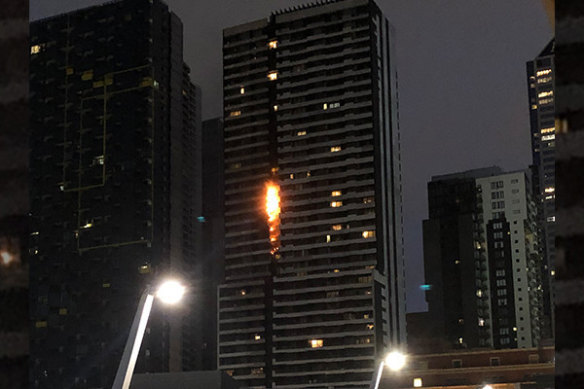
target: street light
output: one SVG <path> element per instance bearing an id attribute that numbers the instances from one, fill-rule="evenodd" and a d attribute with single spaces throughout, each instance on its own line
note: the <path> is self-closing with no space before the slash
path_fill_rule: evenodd
<path id="1" fill-rule="evenodd" d="M 403 369 L 406 363 L 407 359 L 406 355 L 398 351 L 393 351 L 388 353 L 385 358 L 380 361 L 374 381 L 370 384 L 370 389 L 378 389 L 383 371 L 383 368 L 387 366 L 391 370 L 394 372 L 397 372 Z"/>
<path id="2" fill-rule="evenodd" d="M 148 320 L 155 297 L 167 304 L 175 304 L 180 301 L 185 292 L 185 287 L 175 280 L 169 280 L 162 283 L 153 294 L 149 285 L 144 291 L 139 302 L 138 306 L 122 356 L 112 387 L 112 389 L 129 389 L 133 373 Z"/>

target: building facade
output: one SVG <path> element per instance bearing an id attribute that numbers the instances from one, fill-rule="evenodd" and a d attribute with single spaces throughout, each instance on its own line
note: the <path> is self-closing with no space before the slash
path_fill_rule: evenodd
<path id="1" fill-rule="evenodd" d="M 30 244 L 31 388 L 87 388 L 108 387 L 112 383 L 139 298 L 147 284 L 154 285 L 162 275 L 179 274 L 189 283 L 196 251 L 194 223 L 200 191 L 195 180 L 196 131 L 200 122 L 200 94 L 190 81 L 182 55 L 182 24 L 163 2 L 156 0 L 123 0 L 37 21 L 31 23 L 30 70 L 31 143 L 30 168 L 31 231 Z M 155 303 L 137 365 L 138 371 L 180 370 L 189 345 L 189 327 L 181 312 L 165 312 Z"/>
<path id="2" fill-rule="evenodd" d="M 532 199 L 529 175 L 524 172 L 504 173 L 498 168 L 486 168 L 455 174 L 434 177 L 428 185 L 429 207 L 429 218 L 423 223 L 424 243 L 424 262 L 426 282 L 430 288 L 426 294 L 434 334 L 446 340 L 451 348 L 471 348 L 482 347 L 505 348 L 521 348 L 538 346 L 541 335 L 543 294 L 541 276 L 542 256 L 538 248 L 537 214 L 535 204 Z"/>
<path id="3" fill-rule="evenodd" d="M 225 281 L 219 288 L 219 366 L 247 387 L 324 388 L 345 387 L 368 388 L 377 362 L 391 344 L 395 346 L 405 341 L 405 297 L 402 236 L 401 175 L 397 105 L 397 78 L 392 46 L 394 37 L 391 27 L 374 2 L 363 0 L 330 1 L 276 12 L 264 19 L 224 30 L 225 188 Z M 267 219 L 266 206 L 271 195 L 279 193 L 278 217 Z"/>
<path id="4" fill-rule="evenodd" d="M 544 49 L 534 60 L 527 63 L 528 90 L 530 109 L 530 125 L 531 129 L 533 185 L 534 199 L 538 205 L 539 223 L 541 229 L 540 238 L 540 248 L 545 254 L 544 268 L 542 273 L 544 289 L 544 308 L 546 320 L 545 327 L 545 337 L 553 337 L 554 320 L 553 316 L 552 279 L 555 272 L 555 135 L 554 77 L 555 79 L 554 52 L 555 41 L 553 38 Z"/>

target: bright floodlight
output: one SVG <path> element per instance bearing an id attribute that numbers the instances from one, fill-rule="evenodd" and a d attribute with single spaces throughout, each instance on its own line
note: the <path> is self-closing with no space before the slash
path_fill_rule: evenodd
<path id="1" fill-rule="evenodd" d="M 163 282 L 159 288 L 155 296 L 165 303 L 170 304 L 174 304 L 180 301 L 185 292 L 185 287 L 175 280 Z"/>
<path id="2" fill-rule="evenodd" d="M 402 369 L 405 365 L 406 361 L 406 356 L 402 353 L 398 351 L 393 351 L 388 354 L 385 359 L 385 363 L 388 368 L 393 371 L 398 371 Z"/>

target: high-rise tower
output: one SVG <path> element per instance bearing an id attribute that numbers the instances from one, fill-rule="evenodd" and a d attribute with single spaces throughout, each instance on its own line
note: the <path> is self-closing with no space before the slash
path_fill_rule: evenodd
<path id="1" fill-rule="evenodd" d="M 531 193 L 532 188 L 529 175 L 522 171 L 506 173 L 497 168 L 486 168 L 460 173 L 434 177 L 428 185 L 429 207 L 429 218 L 424 221 L 424 261 L 426 282 L 429 288 L 426 294 L 429 307 L 430 322 L 435 336 L 445 339 L 451 348 L 462 347 L 524 348 L 537 346 L 541 338 L 542 322 L 542 255 L 539 249 L 536 206 Z"/>
<path id="2" fill-rule="evenodd" d="M 180 273 L 188 284 L 196 251 L 194 225 L 196 221 L 198 196 L 195 159 L 198 126 L 200 122 L 200 92 L 189 80 L 188 69 L 183 63 L 181 21 L 160 0 L 122 0 L 45 19 L 31 23 L 30 97 L 31 117 L 31 154 L 30 158 L 31 206 L 30 276 L 31 280 L 31 388 L 85 388 L 108 387 L 113 380 L 139 298 L 146 285 L 169 273 Z M 162 312 L 155 308 L 140 354 L 138 370 L 154 371 L 180 369 L 188 347 L 189 324 L 178 313 Z"/>
<path id="3" fill-rule="evenodd" d="M 392 28 L 377 6 L 369 0 L 329 1 L 273 13 L 271 17 L 224 30 L 225 188 L 225 283 L 219 287 L 219 366 L 247 386 L 299 388 L 344 386 L 368 388 L 378 359 L 390 345 L 397 345 L 405 340 L 405 297 L 403 257 L 397 82 Z"/>
<path id="4" fill-rule="evenodd" d="M 546 337 L 553 337 L 553 303 L 551 281 L 555 272 L 555 135 L 554 73 L 554 51 L 555 41 L 553 38 L 534 60 L 527 63 L 528 91 L 529 97 L 532 152 L 532 169 L 534 177 L 533 181 L 535 198 L 538 205 L 538 215 L 541 231 L 541 249 L 545 256 L 543 278 L 545 288 L 544 307 L 546 319 L 545 332 Z"/>

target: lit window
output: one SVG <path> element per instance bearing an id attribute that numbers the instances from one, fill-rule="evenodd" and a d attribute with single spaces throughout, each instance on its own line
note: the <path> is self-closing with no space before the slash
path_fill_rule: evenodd
<path id="1" fill-rule="evenodd" d="M 330 148 L 330 151 L 333 152 L 337 152 L 341 151 L 342 147 L 341 149 L 341 146 L 334 146 Z"/>
<path id="2" fill-rule="evenodd" d="M 366 197 L 364 198 L 363 199 L 363 203 L 366 204 L 373 203 L 374 199 L 374 197 Z"/>
<path id="3" fill-rule="evenodd" d="M 555 276 L 555 270 L 551 270 L 550 273 L 551 276 Z"/>
<path id="4" fill-rule="evenodd" d="M 102 284 L 102 288 L 107 288 L 111 287 L 111 284 L 107 282 L 103 283 Z"/>
<path id="5" fill-rule="evenodd" d="M 46 328 L 47 326 L 47 321 L 38 321 L 35 323 L 35 327 L 38 328 Z"/>
<path id="6" fill-rule="evenodd" d="M 272 40 L 268 42 L 268 45 L 269 49 L 276 49 L 278 45 L 278 41 L 276 40 Z"/>
<path id="7" fill-rule="evenodd" d="M 261 340 L 261 335 L 257 334 L 254 336 L 254 340 L 257 341 Z"/>
<path id="8" fill-rule="evenodd" d="M 536 110 L 538 106 L 536 104 L 532 104 L 531 107 L 532 110 Z"/>
<path id="9" fill-rule="evenodd" d="M 338 190 L 334 191 L 332 191 L 331 194 L 332 197 L 337 197 L 342 195 L 342 191 Z"/>
<path id="10" fill-rule="evenodd" d="M 342 225 L 340 224 L 335 224 L 337 225 L 333 225 L 332 228 L 334 231 L 338 231 L 342 230 Z"/>
<path id="11" fill-rule="evenodd" d="M 553 103 L 553 98 L 544 98 L 546 99 L 541 99 L 538 101 L 539 105 L 544 105 Z"/>
<path id="12" fill-rule="evenodd" d="M 74 73 L 74 69 L 71 67 L 66 67 L 66 75 L 72 75 Z"/>
<path id="13" fill-rule="evenodd" d="M 541 129 L 541 134 L 555 133 L 555 127 L 551 127 L 549 128 L 545 128 Z"/>
<path id="14" fill-rule="evenodd" d="M 541 140 L 544 141 L 554 140 L 555 139 L 555 135 L 553 134 L 551 135 L 546 135 L 541 137 Z"/>
<path id="15" fill-rule="evenodd" d="M 538 98 L 542 98 L 546 97 L 553 96 L 553 91 L 543 91 L 538 94 Z"/>
<path id="16" fill-rule="evenodd" d="M 327 110 L 328 109 L 328 105 L 329 104 L 325 103 L 323 105 L 323 110 Z"/>
<path id="17" fill-rule="evenodd" d="M 277 80 L 278 76 L 278 71 L 270 71 L 267 76 L 270 81 L 272 81 Z"/>
<path id="18" fill-rule="evenodd" d="M 373 330 L 374 328 L 374 324 L 368 324 L 367 327 L 368 330 Z"/>
<path id="19" fill-rule="evenodd" d="M 546 188 L 545 189 L 545 193 L 553 193 L 555 192 L 555 188 L 553 187 L 548 187 Z"/>
<path id="20" fill-rule="evenodd" d="M 39 235 L 39 232 L 37 231 L 33 232 L 30 234 L 32 236 Z"/>
<path id="21" fill-rule="evenodd" d="M 59 315 L 67 315 L 68 311 L 67 308 L 60 308 L 59 311 Z"/>
<path id="22" fill-rule="evenodd" d="M 458 340 L 459 344 L 462 344 L 463 343 L 463 339 L 461 336 Z"/>
<path id="23" fill-rule="evenodd" d="M 366 239 L 375 237 L 375 231 L 369 230 L 367 231 L 363 231 L 362 234 L 363 238 L 365 238 Z"/>
<path id="24" fill-rule="evenodd" d="M 311 348 L 318 348 L 323 347 L 323 340 L 321 339 L 313 339 L 309 341 Z"/>
<path id="25" fill-rule="evenodd" d="M 309 171 L 306 172 L 306 177 L 310 177 L 311 176 L 311 172 Z"/>
<path id="26" fill-rule="evenodd" d="M 87 222 L 85 225 L 80 227 L 80 228 L 84 229 L 91 228 L 93 226 L 92 222 Z"/>
<path id="27" fill-rule="evenodd" d="M 251 374 L 254 375 L 262 375 L 263 373 L 263 367 L 256 367 L 251 369 Z"/>
<path id="28" fill-rule="evenodd" d="M 329 106 L 330 109 L 341 107 L 339 106 L 342 105 L 338 102 L 334 102 L 336 103 L 331 103 Z"/>
<path id="29" fill-rule="evenodd" d="M 364 313 L 363 318 L 367 319 L 371 317 L 370 316 L 369 314 L 365 314 Z"/>
<path id="30" fill-rule="evenodd" d="M 246 88 L 242 87 L 240 89 L 240 94 L 243 94 L 241 95 L 245 94 L 245 89 Z"/>
<path id="31" fill-rule="evenodd" d="M 330 204 L 331 207 L 339 207 L 343 205 L 343 202 L 341 201 L 332 201 Z"/>
<path id="32" fill-rule="evenodd" d="M 140 266 L 138 270 L 140 274 L 145 274 L 150 273 L 151 269 L 150 265 L 146 265 L 148 264 Z"/>
<path id="33" fill-rule="evenodd" d="M 274 111 L 278 111 L 278 105 L 273 105 L 273 109 Z"/>
<path id="34" fill-rule="evenodd" d="M 87 70 L 89 71 L 84 71 L 82 74 L 81 79 L 85 81 L 90 80 L 93 78 L 93 70 Z"/>
<path id="35" fill-rule="evenodd" d="M 483 318 L 479 318 L 478 321 L 478 326 L 482 326 L 481 327 L 485 325 L 485 320 Z"/>
<path id="36" fill-rule="evenodd" d="M 413 387 L 422 387 L 422 378 L 414 378 L 413 381 Z"/>
<path id="37" fill-rule="evenodd" d="M 536 74 L 539 77 L 543 75 L 547 75 L 551 73 L 553 71 L 550 69 L 544 69 L 542 70 L 538 70 Z"/>
<path id="38" fill-rule="evenodd" d="M 538 78 L 537 83 L 540 84 L 548 83 L 552 81 L 552 77 L 541 77 L 543 78 Z"/>
<path id="39" fill-rule="evenodd" d="M 244 296 L 248 293 L 246 291 L 245 289 L 241 289 L 240 292 L 241 295 Z"/>
<path id="40" fill-rule="evenodd" d="M 331 235 L 327 235 L 326 238 L 326 242 L 329 243 L 330 243 L 331 239 Z"/>
<path id="41" fill-rule="evenodd" d="M 550 216 L 552 217 L 547 217 L 547 222 L 555 222 L 555 216 Z"/>
<path id="42" fill-rule="evenodd" d="M 104 157 L 105 156 L 101 155 L 94 158 L 94 164 L 100 165 L 104 165 Z"/>
<path id="43" fill-rule="evenodd" d="M 30 49 L 30 54 L 37 54 L 39 53 L 41 49 L 41 45 L 32 45 Z"/>
<path id="44" fill-rule="evenodd" d="M 237 169 L 241 168 L 242 164 L 239 162 L 235 163 L 234 163 L 229 166 L 230 169 Z"/>
<path id="45" fill-rule="evenodd" d="M 298 131 L 296 135 L 298 136 L 302 136 L 306 135 L 307 132 L 303 130 L 304 131 Z"/>
<path id="46" fill-rule="evenodd" d="M 230 112 L 229 116 L 232 117 L 240 116 L 241 115 L 241 111 L 237 110 L 239 111 L 234 111 Z"/>
<path id="47" fill-rule="evenodd" d="M 292 172 L 289 176 L 290 179 L 294 179 L 295 177 L 295 176 Z"/>

